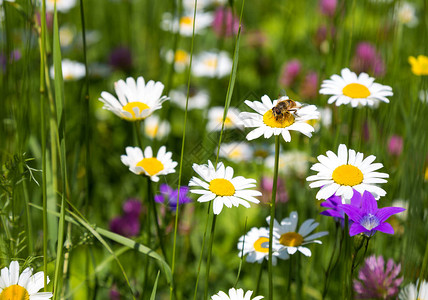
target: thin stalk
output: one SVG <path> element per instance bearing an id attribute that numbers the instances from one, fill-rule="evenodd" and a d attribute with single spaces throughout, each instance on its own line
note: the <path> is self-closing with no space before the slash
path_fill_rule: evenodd
<path id="1" fill-rule="evenodd" d="M 428 239 L 427 242 L 424 256 L 422 266 L 419 277 L 418 286 L 417 290 L 419 291 L 420 289 L 421 282 L 423 281 L 425 277 L 424 277 L 427 271 L 428 263 Z"/>
<path id="2" fill-rule="evenodd" d="M 262 276 L 264 266 L 265 262 L 265 261 L 264 259 L 260 265 L 259 273 L 258 276 L 257 283 L 255 291 L 255 295 L 258 295 L 259 294 L 260 284 Z"/>
<path id="3" fill-rule="evenodd" d="M 184 150 L 186 134 L 186 129 L 188 113 L 188 103 L 190 91 L 191 71 L 192 64 L 193 58 L 193 54 L 195 34 L 195 22 L 193 22 L 193 29 L 191 42 L 190 57 L 188 72 L 186 100 L 183 129 L 180 157 L 179 171 L 177 193 L 176 209 L 175 214 L 174 229 L 173 248 L 171 269 L 173 278 L 174 280 L 175 265 L 176 255 L 176 248 L 178 228 L 179 206 L 180 193 L 182 173 L 183 167 L 184 154 Z M 175 291 L 175 281 L 173 281 L 170 287 L 170 300 L 173 300 L 173 295 Z M 175 42 L 178 42 L 178 31 L 175 36 L 174 47 L 174 57 L 177 46 Z M 195 0 L 194 15 L 194 20 L 196 20 L 196 14 L 197 0 Z M 179 0 L 179 16 L 181 11 L 182 0 Z M 173 69 L 174 65 L 174 58 L 170 67 Z M 169 91 L 171 82 L 169 83 L 167 92 Z M 169 72 L 173 73 L 173 70 Z M 205 242 L 205 236 L 204 239 Z M 196 288 L 195 291 L 196 294 Z"/>
<path id="4" fill-rule="evenodd" d="M 323 291 L 322 295 L 322 299 L 324 299 L 327 294 L 328 288 L 328 281 L 331 270 L 332 272 L 333 266 L 333 262 L 336 251 L 338 238 L 339 229 L 338 231 L 339 224 L 340 223 L 336 222 L 336 230 L 335 239 L 333 247 L 332 255 L 331 255 L 327 269 L 325 273 L 325 278 Z"/>
<path id="5" fill-rule="evenodd" d="M 273 300 L 273 273 L 272 260 L 272 256 L 273 248 L 272 250 L 273 240 L 273 227 L 275 215 L 275 210 L 276 194 L 278 178 L 279 157 L 280 147 L 280 135 L 275 135 L 275 156 L 274 175 L 272 191 L 272 197 L 270 205 L 270 215 L 269 238 L 269 257 L 268 261 L 269 293 L 269 300 Z M 289 280 L 290 282 L 290 277 Z"/>
<path id="6" fill-rule="evenodd" d="M 347 215 L 345 215 L 344 239 L 344 245 L 343 258 L 344 266 L 342 276 L 342 278 L 347 278 L 349 275 L 351 270 L 350 269 L 350 262 L 352 261 L 350 245 L 351 239 L 350 241 L 349 232 L 349 219 Z M 343 292 L 343 299 L 348 299 L 349 293 L 350 295 L 349 291 L 352 287 L 353 286 L 349 286 L 349 282 L 348 280 L 344 280 L 344 287 L 342 288 Z"/>
<path id="7" fill-rule="evenodd" d="M 350 125 L 349 129 L 348 142 L 348 148 L 351 148 L 352 146 L 352 138 L 354 130 L 355 125 L 356 111 L 357 110 L 356 108 L 352 108 L 351 117 Z"/>
<path id="8" fill-rule="evenodd" d="M 47 273 L 48 273 L 47 267 L 48 263 L 47 259 L 48 237 L 47 210 L 47 197 L 46 154 L 46 131 L 45 108 L 46 95 L 45 86 L 45 69 L 46 47 L 46 1 L 44 0 L 42 2 L 41 29 L 41 34 L 39 42 L 40 52 L 40 88 L 41 129 L 42 163 L 42 191 L 43 211 L 42 215 L 43 223 L 43 259 L 44 281 L 44 291 L 47 292 L 48 277 Z"/>
<path id="9" fill-rule="evenodd" d="M 204 296 L 203 300 L 204 299 L 206 300 L 208 296 L 208 288 L 209 278 L 211 259 L 212 250 L 213 240 L 214 242 L 215 228 L 217 215 L 214 214 L 213 217 L 211 229 L 210 238 L 208 248 L 207 258 L 206 273 L 205 283 Z"/>
<path id="10" fill-rule="evenodd" d="M 157 234 L 158 235 L 159 243 L 162 253 L 165 259 L 167 258 L 166 252 L 164 247 L 162 233 L 159 224 L 158 220 L 158 216 L 156 206 L 154 199 L 152 184 L 151 180 L 149 176 L 147 176 L 147 180 L 148 194 L 149 202 L 152 209 L 153 216 Z"/>
<path id="11" fill-rule="evenodd" d="M 206 220 L 204 233 L 202 243 L 201 250 L 200 252 L 198 265 L 197 276 L 195 283 L 194 294 L 193 300 L 196 300 L 197 292 L 199 281 L 201 268 L 202 262 L 203 253 L 205 244 L 206 236 L 208 225 L 209 218 L 206 219 Z M 208 217 L 211 209 L 211 201 L 208 206 L 207 213 Z"/>
<path id="12" fill-rule="evenodd" d="M 91 169 L 89 164 L 90 160 L 90 120 L 89 81 L 89 72 L 87 58 L 87 50 L 86 39 L 85 24 L 84 5 L 84 1 L 80 0 L 80 10 L 82 29 L 83 53 L 83 57 L 85 68 L 84 94 L 84 124 L 83 128 L 85 139 L 85 172 L 86 176 L 85 185 L 85 205 L 89 205 L 89 192 L 91 176 Z"/>

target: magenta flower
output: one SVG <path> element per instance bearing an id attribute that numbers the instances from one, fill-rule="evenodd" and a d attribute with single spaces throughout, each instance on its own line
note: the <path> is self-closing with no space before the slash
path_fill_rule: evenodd
<path id="1" fill-rule="evenodd" d="M 383 76 L 385 73 L 385 66 L 383 61 L 381 57 L 378 53 L 374 45 L 368 42 L 361 42 L 357 45 L 354 57 L 353 57 L 351 65 L 354 71 L 361 73 L 362 72 L 372 72 L 376 76 Z"/>
<path id="2" fill-rule="evenodd" d="M 318 75 L 315 71 L 310 71 L 305 77 L 300 89 L 300 94 L 301 94 L 303 98 L 308 99 L 315 98 L 318 94 L 319 87 L 318 82 Z"/>
<path id="3" fill-rule="evenodd" d="M 360 270 L 358 276 L 358 280 L 354 280 L 354 289 L 357 294 L 357 298 L 364 299 L 388 299 L 395 298 L 398 292 L 398 288 L 403 281 L 403 277 L 396 278 L 401 270 L 401 264 L 395 264 L 393 260 L 389 259 L 385 267 L 385 262 L 382 256 L 377 257 L 374 255 L 366 258 L 364 266 Z"/>
<path id="4" fill-rule="evenodd" d="M 214 19 L 212 24 L 212 28 L 215 33 L 218 37 L 231 37 L 233 34 L 237 34 L 239 29 L 239 18 L 233 13 L 229 7 L 220 7 L 215 11 Z"/>
<path id="5" fill-rule="evenodd" d="M 336 9 L 337 5 L 337 0 L 320 0 L 319 5 L 322 14 L 323 14 L 329 17 L 333 17 L 335 14 Z"/>
<path id="6" fill-rule="evenodd" d="M 299 60 L 298 59 L 294 59 L 285 64 L 284 66 L 281 73 L 282 74 L 280 78 L 280 85 L 287 87 L 291 86 L 294 82 L 299 74 L 301 70 L 301 64 Z"/>
<path id="7" fill-rule="evenodd" d="M 263 203 L 270 203 L 272 197 L 273 179 L 274 178 L 268 177 L 262 177 L 260 181 L 260 186 L 259 190 L 262 194 L 262 199 L 261 199 Z M 288 195 L 284 182 L 279 178 L 278 177 L 277 186 L 276 197 L 276 201 L 284 203 L 288 202 Z"/>
<path id="8" fill-rule="evenodd" d="M 394 136 L 391 136 L 388 142 L 388 151 L 390 155 L 396 156 L 400 156 L 402 152 L 403 148 L 403 139 L 402 137 L 397 135 L 392 135 Z"/>
<path id="9" fill-rule="evenodd" d="M 355 206 L 351 204 L 346 204 L 338 206 L 340 207 L 353 223 L 350 227 L 349 234 L 352 236 L 362 233 L 369 237 L 373 236 L 377 230 L 388 234 L 393 234 L 394 230 L 390 224 L 385 222 L 391 215 L 399 213 L 406 209 L 399 207 L 387 207 L 378 209 L 377 202 L 374 196 L 369 192 L 365 191 L 362 197 L 361 207 Z"/>

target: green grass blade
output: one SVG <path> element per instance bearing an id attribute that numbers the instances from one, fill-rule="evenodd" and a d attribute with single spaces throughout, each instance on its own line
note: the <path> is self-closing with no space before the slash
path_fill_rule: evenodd
<path id="1" fill-rule="evenodd" d="M 152 293 L 150 299 L 151 300 L 155 300 L 157 288 L 159 276 L 160 275 L 160 271 L 158 271 L 155 282 L 153 288 Z"/>

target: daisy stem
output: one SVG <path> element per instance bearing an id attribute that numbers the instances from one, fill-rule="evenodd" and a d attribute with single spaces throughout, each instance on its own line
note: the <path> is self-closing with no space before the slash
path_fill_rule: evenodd
<path id="1" fill-rule="evenodd" d="M 336 222 L 335 233 L 335 239 L 333 247 L 332 255 L 331 255 L 327 269 L 325 273 L 325 278 L 323 291 L 322 295 L 322 299 L 324 299 L 327 293 L 328 289 L 328 281 L 330 273 L 333 270 L 334 266 L 332 265 L 336 251 L 338 238 L 339 229 L 338 231 L 339 223 L 340 222 Z"/>
<path id="2" fill-rule="evenodd" d="M 198 286 L 201 268 L 202 263 L 202 259 L 205 243 L 207 230 L 208 228 L 209 215 L 211 210 L 211 202 L 209 202 L 207 211 L 207 215 L 204 233 L 202 243 L 201 250 L 200 252 L 198 265 L 197 276 L 195 283 L 194 296 L 193 300 L 196 300 Z"/>
<path id="3" fill-rule="evenodd" d="M 349 234 L 349 219 L 347 215 L 345 214 L 344 238 L 344 240 L 343 262 L 344 262 L 343 274 L 342 278 L 346 278 L 349 276 L 352 276 L 352 274 L 350 275 L 351 271 L 352 258 L 351 249 L 351 240 Z M 352 289 L 352 283 L 349 282 L 351 281 L 344 280 L 344 287 L 342 288 L 343 292 L 343 299 L 350 299 L 349 297 L 350 293 L 350 289 Z"/>
<path id="4" fill-rule="evenodd" d="M 275 135 L 275 157 L 274 174 L 272 192 L 272 197 L 270 205 L 270 215 L 269 238 L 269 257 L 268 261 L 269 293 L 269 300 L 273 300 L 273 274 L 272 261 L 273 231 L 273 227 L 275 215 L 275 210 L 276 194 L 278 178 L 279 157 L 280 147 L 280 135 Z M 290 282 L 290 277 L 289 280 Z"/>
<path id="5" fill-rule="evenodd" d="M 262 262 L 261 262 L 258 276 L 257 283 L 255 291 L 255 295 L 258 295 L 259 293 L 260 284 L 261 280 L 264 267 L 265 263 L 265 262 L 264 258 Z"/>
<path id="6" fill-rule="evenodd" d="M 45 69 L 46 47 L 46 4 L 45 0 L 43 0 L 42 3 L 41 28 L 41 34 L 39 42 L 40 44 L 40 79 L 41 117 L 41 133 L 42 155 L 42 187 L 43 209 L 43 259 L 44 281 L 44 291 L 47 292 L 47 266 L 48 262 L 47 260 L 48 236 L 47 213 L 47 179 L 46 170 L 47 170 L 46 163 L 46 132 L 45 109 L 46 92 L 45 87 Z"/>
<path id="7" fill-rule="evenodd" d="M 209 278 L 211 259 L 212 249 L 214 238 L 215 231 L 216 219 L 217 215 L 214 214 L 213 217 L 211 229 L 210 238 L 208 248 L 207 258 L 206 273 L 205 281 L 204 298 L 202 298 L 206 300 L 208 296 L 208 288 Z"/>
<path id="8" fill-rule="evenodd" d="M 152 184 L 151 180 L 149 176 L 147 176 L 147 188 L 149 201 L 152 211 L 157 234 L 158 235 L 159 243 L 162 253 L 166 261 L 167 256 L 163 242 L 162 233 L 159 224 L 158 220 L 158 216 L 156 206 L 156 204 L 154 200 Z"/>
<path id="9" fill-rule="evenodd" d="M 352 108 L 351 117 L 349 132 L 348 139 L 348 148 L 351 148 L 352 146 L 352 138 L 354 130 L 355 124 L 356 108 Z"/>

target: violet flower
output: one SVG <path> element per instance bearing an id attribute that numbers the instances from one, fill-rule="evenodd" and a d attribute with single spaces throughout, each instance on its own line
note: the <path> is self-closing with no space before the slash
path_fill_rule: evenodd
<path id="1" fill-rule="evenodd" d="M 127 47 L 122 46 L 116 48 L 111 51 L 109 58 L 109 64 L 115 69 L 123 70 L 124 71 L 128 71 L 132 69 L 133 64 L 133 60 L 131 50 Z"/>
<path id="2" fill-rule="evenodd" d="M 286 63 L 282 69 L 282 74 L 279 80 L 280 85 L 287 87 L 291 86 L 293 84 L 300 72 L 302 67 L 300 62 L 298 59 L 294 59 Z"/>
<path id="3" fill-rule="evenodd" d="M 310 71 L 305 77 L 300 89 L 300 93 L 304 99 L 312 99 L 317 97 L 318 96 L 319 84 L 318 75 L 315 71 Z"/>
<path id="4" fill-rule="evenodd" d="M 362 233 L 369 237 L 373 236 L 377 230 L 388 234 L 393 234 L 394 230 L 390 224 L 385 222 L 391 215 L 399 213 L 406 209 L 399 207 L 386 207 L 379 209 L 378 208 L 377 202 L 371 192 L 365 191 L 362 197 L 361 207 L 350 204 L 339 205 L 339 208 L 341 208 L 353 223 L 350 227 L 349 234 L 352 236 Z"/>
<path id="5" fill-rule="evenodd" d="M 321 207 L 324 207 L 329 208 L 319 214 L 331 217 L 332 217 L 338 222 L 340 222 L 341 226 L 344 227 L 345 212 L 344 211 L 341 207 L 342 203 L 342 197 L 340 196 L 333 195 L 320 204 Z M 358 191 L 354 190 L 353 191 L 353 195 L 351 199 L 351 205 L 355 206 L 356 207 L 360 207 L 361 205 L 361 200 L 362 196 L 361 195 Z M 351 226 L 351 221 L 350 224 Z"/>
<path id="6" fill-rule="evenodd" d="M 337 4 L 337 0 L 320 0 L 319 3 L 319 5 L 321 13 L 329 17 L 333 17 L 335 15 Z"/>
<path id="7" fill-rule="evenodd" d="M 174 189 L 167 184 L 161 184 L 160 187 L 160 193 L 162 194 L 156 195 L 155 196 L 155 202 L 160 203 L 164 203 L 169 206 L 170 211 L 175 211 L 176 209 L 177 201 L 178 189 Z M 188 197 L 189 187 L 185 186 L 181 186 L 183 187 L 180 187 L 179 200 L 179 205 L 192 202 L 192 200 Z"/>
<path id="8" fill-rule="evenodd" d="M 352 60 L 351 65 L 353 69 L 358 72 L 372 72 L 376 76 L 383 76 L 385 73 L 385 66 L 381 56 L 378 53 L 374 45 L 368 42 L 361 42 L 356 46 L 355 54 Z"/>
<path id="9" fill-rule="evenodd" d="M 390 299 L 395 298 L 399 290 L 399 287 L 403 280 L 403 277 L 398 277 L 401 270 L 401 264 L 395 264 L 392 259 L 388 259 L 385 269 L 385 262 L 382 256 L 377 257 L 373 255 L 367 258 L 366 258 L 364 266 L 360 270 L 358 276 L 358 280 L 354 280 L 354 289 L 357 294 L 357 298 L 364 299 Z"/>

